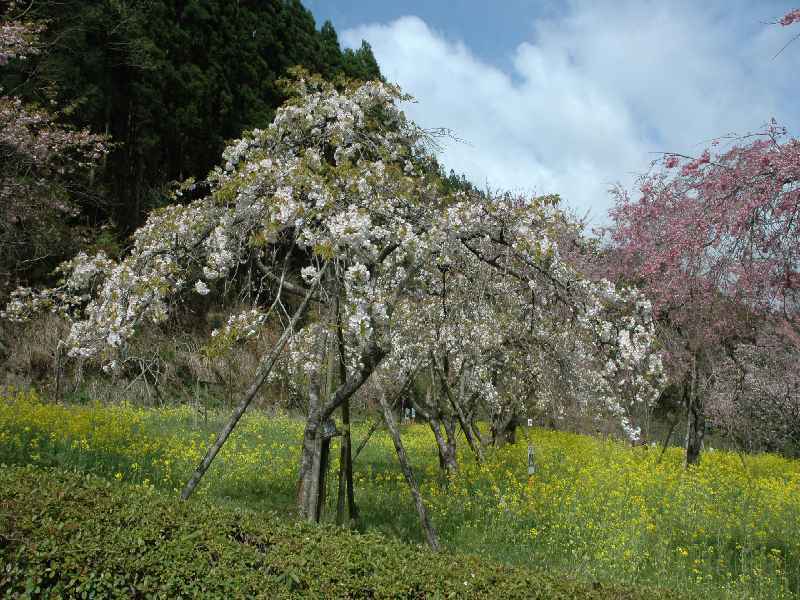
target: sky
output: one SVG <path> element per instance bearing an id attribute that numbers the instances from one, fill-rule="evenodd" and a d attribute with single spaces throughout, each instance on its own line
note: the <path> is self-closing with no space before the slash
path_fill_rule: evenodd
<path id="1" fill-rule="evenodd" d="M 800 30 L 800 23 L 786 28 L 772 23 L 800 4 L 800 0 L 660 0 L 447 0 L 303 0 L 319 24 L 331 19 L 343 46 L 357 48 L 363 39 L 369 42 L 385 77 L 417 99 L 403 108 L 422 128 L 448 128 L 457 140 L 443 140 L 440 161 L 480 187 L 536 195 L 559 193 L 569 208 L 595 225 L 608 224 L 607 211 L 614 204 L 609 189 L 618 183 L 635 195 L 636 177 L 648 171 L 651 161 L 666 151 L 698 156 L 714 137 L 758 131 L 773 117 L 788 129 L 790 136 L 800 137 L 800 39 L 775 56 Z"/>

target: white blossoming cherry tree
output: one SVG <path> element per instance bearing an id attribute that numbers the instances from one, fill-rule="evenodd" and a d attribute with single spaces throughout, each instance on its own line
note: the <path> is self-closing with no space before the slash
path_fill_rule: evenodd
<path id="1" fill-rule="evenodd" d="M 632 409 L 645 409 L 663 383 L 661 361 L 653 345 L 654 327 L 649 303 L 633 289 L 617 289 L 606 281 L 590 282 L 563 257 L 556 242 L 567 219 L 551 197 L 525 200 L 504 196 L 492 198 L 455 198 L 439 223 L 445 228 L 431 264 L 422 271 L 415 300 L 410 298 L 396 309 L 395 349 L 384 365 L 394 372 L 414 372 L 423 383 L 411 388 L 410 398 L 419 415 L 431 425 L 443 469 L 456 470 L 455 433 L 459 426 L 478 461 L 487 441 L 473 421 L 477 415 L 492 417 L 494 437 L 501 440 L 510 422 L 548 410 L 556 412 L 569 408 L 584 414 L 617 420 L 622 431 L 635 441 L 641 432 L 631 419 Z"/>
<path id="2" fill-rule="evenodd" d="M 424 367 L 433 368 L 451 410 L 480 457 L 481 445 L 472 424 L 482 402 L 490 413 L 519 409 L 522 373 L 546 372 L 557 360 L 577 362 L 561 373 L 575 373 L 587 388 L 596 383 L 597 398 L 587 391 L 586 404 L 598 402 L 625 418 L 620 392 L 627 385 L 641 401 L 652 395 L 658 370 L 653 362 L 649 314 L 635 293 L 588 281 L 561 258 L 547 231 L 559 213 L 546 202 L 484 197 L 463 192 L 446 193 L 429 150 L 429 135 L 407 119 L 397 104 L 403 97 L 396 87 L 377 82 L 340 88 L 303 73 L 294 84 L 294 95 L 266 129 L 250 132 L 224 150 L 223 164 L 209 175 L 210 192 L 206 197 L 155 211 L 135 234 L 131 252 L 118 263 L 101 256 L 80 255 L 64 266 L 64 284 L 54 291 L 19 290 L 5 312 L 10 318 L 25 318 L 32 310 L 50 307 L 74 319 L 67 342 L 72 358 L 98 361 L 110 372 L 124 364 L 126 346 L 145 320 L 160 321 L 170 318 L 172 304 L 191 294 L 221 293 L 235 282 L 261 281 L 248 310 L 230 315 L 225 325 L 211 334 L 210 347 L 219 352 L 270 324 L 284 323 L 278 341 L 262 361 L 251 385 L 181 494 L 188 498 L 279 360 L 300 374 L 308 404 L 299 466 L 297 504 L 301 517 L 318 521 L 323 503 L 330 437 L 337 429 L 331 418 L 339 408 L 343 414 L 342 475 L 347 479 L 350 516 L 354 514 L 347 402 L 372 377 L 385 391 L 399 390 Z M 430 546 L 439 547 L 385 395 L 381 406 Z M 525 394 L 553 394 L 534 379 Z"/>
<path id="3" fill-rule="evenodd" d="M 392 348 L 389 325 L 394 307 L 412 285 L 421 266 L 430 260 L 432 223 L 438 203 L 438 180 L 425 147 L 429 137 L 406 118 L 394 102 L 402 97 L 396 88 L 376 82 L 339 91 L 316 77 L 303 77 L 295 85 L 296 98 L 280 109 L 270 127 L 247 134 L 224 151 L 224 164 L 210 175 L 211 192 L 207 197 L 154 212 L 134 236 L 133 250 L 120 262 L 82 255 L 63 267 L 66 275 L 60 289 L 41 292 L 19 289 L 5 313 L 18 320 L 48 305 L 75 318 L 68 340 L 70 357 L 100 361 L 109 372 L 119 367 L 126 345 L 145 319 L 157 322 L 169 318 L 169 305 L 183 294 L 204 294 L 237 276 L 245 266 L 253 264 L 275 285 L 271 303 L 259 296 L 252 309 L 230 317 L 225 327 L 213 333 L 212 345 L 218 349 L 259 331 L 291 295 L 303 297 L 275 347 L 264 360 L 251 387 L 184 490 L 183 497 L 189 496 L 275 365 L 289 339 L 296 333 L 295 346 L 307 339 L 306 353 L 287 353 L 307 370 L 309 405 L 299 471 L 298 509 L 305 518 L 318 519 L 322 489 L 324 424 L 357 391 Z M 347 349 L 338 387 L 329 385 L 327 350 L 336 336 Z M 302 322 L 310 305 L 317 306 L 317 318 Z"/>

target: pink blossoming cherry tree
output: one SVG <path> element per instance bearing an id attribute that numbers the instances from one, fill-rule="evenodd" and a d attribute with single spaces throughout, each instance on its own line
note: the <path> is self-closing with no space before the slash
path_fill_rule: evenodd
<path id="1" fill-rule="evenodd" d="M 640 196 L 632 200 L 625 191 L 617 189 L 611 234 L 615 247 L 619 275 L 638 282 L 654 304 L 654 310 L 671 333 L 670 364 L 674 375 L 682 380 L 690 416 L 687 435 L 687 464 L 698 460 L 705 424 L 703 391 L 710 384 L 720 352 L 731 358 L 737 345 L 761 343 L 767 330 L 772 341 L 800 348 L 800 177 L 800 141 L 786 138 L 786 130 L 773 121 L 761 132 L 749 136 L 727 150 L 714 154 L 707 150 L 696 159 L 668 153 L 657 163 L 663 168 L 640 179 Z"/>

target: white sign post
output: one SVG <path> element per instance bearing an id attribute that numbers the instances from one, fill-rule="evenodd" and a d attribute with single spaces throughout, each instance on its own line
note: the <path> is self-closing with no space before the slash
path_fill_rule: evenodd
<path id="1" fill-rule="evenodd" d="M 533 419 L 529 418 L 528 417 L 527 422 L 528 431 L 527 429 L 528 450 L 527 454 L 528 474 L 529 478 L 535 474 L 535 464 L 534 449 L 530 439 L 530 429 L 533 425 Z"/>

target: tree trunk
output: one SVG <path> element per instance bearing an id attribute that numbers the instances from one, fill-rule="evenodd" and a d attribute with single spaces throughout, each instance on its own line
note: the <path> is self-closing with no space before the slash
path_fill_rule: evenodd
<path id="1" fill-rule="evenodd" d="M 493 420 L 491 428 L 492 440 L 492 445 L 496 447 L 502 446 L 506 444 L 516 444 L 516 438 L 517 418 L 516 420 L 516 414 L 512 413 L 506 417 L 498 414 Z"/>
<path id="2" fill-rule="evenodd" d="M 481 432 L 479 427 L 477 423 L 470 418 L 470 421 L 473 431 L 478 442 L 482 448 L 486 446 L 488 442 L 487 440 Z"/>
<path id="3" fill-rule="evenodd" d="M 431 523 L 420 493 L 419 488 L 409 462 L 391 409 L 384 394 L 380 392 L 379 397 L 385 420 L 394 444 L 399 463 L 410 489 L 413 500 L 420 518 L 421 525 L 429 545 L 434 551 L 438 551 L 440 547 L 437 534 Z"/>
<path id="4" fill-rule="evenodd" d="M 693 362 L 690 382 L 688 386 L 684 388 L 687 401 L 687 431 L 685 443 L 685 458 L 684 467 L 688 468 L 691 465 L 697 464 L 699 460 L 705 432 L 705 416 L 704 407 L 701 395 L 698 391 L 697 381 L 698 377 L 697 359 L 696 356 Z"/>
<path id="5" fill-rule="evenodd" d="M 56 347 L 54 357 L 54 372 L 55 384 L 54 399 L 59 402 L 63 400 L 63 391 L 62 387 L 63 373 L 63 348 L 62 341 L 59 340 Z M 2 347 L 0 344 L 0 350 Z"/>
<path id="6" fill-rule="evenodd" d="M 194 490 L 242 416 L 249 406 L 253 399 L 268 377 L 279 356 L 292 334 L 297 323 L 305 313 L 319 281 L 319 277 L 308 291 L 306 295 L 276 344 L 256 373 L 256 376 L 250 387 L 225 426 L 219 433 L 214 443 L 209 449 L 181 493 L 181 500 L 187 500 Z"/>
<path id="7" fill-rule="evenodd" d="M 318 481 L 317 503 L 314 518 L 314 522 L 318 522 L 322 519 L 326 499 L 327 485 L 327 476 L 329 472 L 330 460 L 330 447 L 331 439 L 325 436 L 321 441 L 320 459 Z"/>
<path id="8" fill-rule="evenodd" d="M 662 449 L 656 464 L 660 463 L 665 453 L 674 430 L 677 425 L 681 416 L 677 415 L 675 419 L 670 422 L 670 426 L 662 445 Z"/>
<path id="9" fill-rule="evenodd" d="M 703 442 L 705 426 L 705 417 L 703 412 L 703 408 L 695 397 L 690 404 L 688 412 L 688 420 L 686 440 L 685 468 L 698 463 Z"/>
<path id="10" fill-rule="evenodd" d="M 302 518 L 312 522 L 319 522 L 324 504 L 326 475 L 329 462 L 329 440 L 323 437 L 323 425 L 325 418 L 321 413 L 322 399 L 330 397 L 333 386 L 333 354 L 331 350 L 330 336 L 326 332 L 317 338 L 315 351 L 310 360 L 315 360 L 324 367 L 324 385 L 321 390 L 318 376 L 312 375 L 309 383 L 308 400 L 308 418 L 303 441 L 298 489 L 298 512 Z M 336 307 L 331 305 L 328 317 L 329 322 L 335 313 Z"/>
<path id="11" fill-rule="evenodd" d="M 345 516 L 345 504 L 347 499 L 349 519 L 354 519 L 354 498 L 352 498 L 352 477 L 348 475 L 352 472 L 349 408 L 349 402 L 345 402 L 342 406 L 342 437 L 340 451 L 340 463 L 338 485 L 337 504 L 336 523 L 341 526 L 344 522 Z"/>
<path id="12" fill-rule="evenodd" d="M 433 432 L 437 445 L 440 468 L 444 473 L 452 473 L 456 472 L 458 467 L 457 463 L 455 429 L 455 424 L 452 419 L 444 419 L 441 424 L 438 419 L 431 417 L 429 420 L 429 425 Z M 446 437 L 442 435 L 442 425 L 444 426 Z"/>
<path id="13" fill-rule="evenodd" d="M 463 396 L 463 378 L 460 378 L 459 393 L 458 399 L 455 398 L 449 385 L 446 372 L 447 366 L 443 369 L 436 362 L 435 356 L 432 354 L 431 356 L 438 372 L 441 386 L 459 420 L 459 423 L 470 447 L 475 455 L 476 460 L 483 463 L 483 453 L 481 445 L 477 443 L 472 431 L 471 424 L 466 420 L 460 403 Z"/>
<path id="14" fill-rule="evenodd" d="M 321 435 L 320 398 L 318 386 L 311 384 L 309 392 L 309 415 L 304 432 L 301 454 L 297 499 L 298 512 L 301 518 L 315 523 L 318 519 L 319 496 L 321 488 L 320 484 L 323 448 Z"/>
<path id="15" fill-rule="evenodd" d="M 320 483 L 320 469 L 322 465 L 322 443 L 323 425 L 330 417 L 336 409 L 343 405 L 366 381 L 383 358 L 386 352 L 373 343 L 365 347 L 360 357 L 361 368 L 338 387 L 323 404 L 320 397 L 318 385 L 311 385 L 309 393 L 309 411 L 306 423 L 301 452 L 297 500 L 298 512 L 301 518 L 311 521 L 317 520 L 317 507 L 321 490 Z"/>
<path id="16" fill-rule="evenodd" d="M 430 400 L 435 394 L 435 371 L 432 369 L 432 386 L 428 387 L 426 394 L 427 398 L 423 403 L 417 390 L 412 383 L 411 387 L 410 402 L 419 417 L 428 423 L 434 435 L 436 443 L 440 470 L 444 473 L 451 473 L 456 471 L 458 467 L 457 460 L 456 445 L 455 422 L 453 415 L 442 414 L 441 409 L 436 400 Z M 442 429 L 444 429 L 446 437 L 442 435 Z M 414 378 L 409 378 L 410 383 Z"/>
<path id="17" fill-rule="evenodd" d="M 347 503 L 348 522 L 352 525 L 358 520 L 358 512 L 354 497 L 352 445 L 350 423 L 349 399 L 342 404 L 342 436 L 340 458 L 340 467 L 336 522 L 341 525 L 344 521 L 345 490 Z M 339 375 L 340 384 L 344 383 L 347 379 L 345 346 L 341 323 L 341 314 L 339 308 L 338 297 L 336 301 L 337 325 L 337 340 Z"/>
<path id="18" fill-rule="evenodd" d="M 503 443 L 512 445 L 516 443 L 517 439 L 516 436 L 516 432 L 518 424 L 517 421 L 516 416 L 513 416 L 507 423 L 503 431 L 501 436 Z"/>

